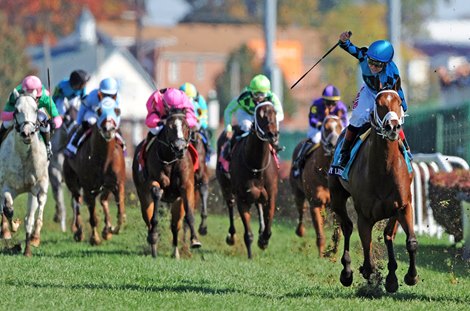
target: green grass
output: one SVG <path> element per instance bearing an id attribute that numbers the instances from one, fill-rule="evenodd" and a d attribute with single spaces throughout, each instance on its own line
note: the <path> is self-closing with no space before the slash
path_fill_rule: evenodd
<path id="1" fill-rule="evenodd" d="M 161 223 L 162 233 L 157 260 L 151 257 L 146 242 L 146 230 L 138 208 L 134 205 L 127 205 L 128 223 L 120 234 L 96 247 L 88 245 L 89 230 L 85 231 L 87 241 L 79 243 L 74 242 L 71 232 L 61 233 L 58 225 L 52 222 L 53 202 L 50 198 L 47 206 L 40 248 L 33 248 L 33 258 L 4 253 L 0 254 L 0 302 L 2 310 L 344 310 L 468 310 L 470 299 L 470 266 L 462 261 L 447 239 L 438 240 L 421 236 L 417 260 L 420 282 L 414 287 L 405 286 L 403 280 L 407 267 L 408 257 L 405 250 L 403 233 L 397 237 L 396 250 L 399 266 L 397 273 L 400 285 L 398 292 L 394 294 L 385 293 L 382 286 L 367 286 L 357 270 L 363 260 L 356 230 L 352 242 L 354 281 L 352 287 L 346 288 L 339 283 L 339 275 L 342 267 L 339 258 L 319 259 L 315 244 L 315 235 L 309 222 L 307 236 L 302 239 L 294 235 L 295 226 L 293 222 L 276 218 L 269 247 L 263 252 L 256 245 L 258 227 L 254 216 L 253 227 L 255 235 L 253 260 L 248 260 L 242 238 L 244 230 L 237 216 L 238 241 L 232 248 L 224 243 L 228 227 L 228 218 L 224 215 L 209 215 L 209 234 L 201 238 L 203 248 L 191 252 L 180 243 L 181 260 L 177 261 L 172 258 L 168 215 L 164 214 Z M 24 240 L 24 230 L 23 226 L 10 242 L 0 241 L 3 248 Z M 383 244 L 375 243 L 379 266 L 386 267 Z M 16 217 L 24 217 L 23 197 L 15 201 Z M 82 213 L 88 222 L 88 210 L 84 206 Z M 374 232 L 375 241 L 382 234 Z M 114 217 L 117 210 L 113 207 L 112 212 Z"/>

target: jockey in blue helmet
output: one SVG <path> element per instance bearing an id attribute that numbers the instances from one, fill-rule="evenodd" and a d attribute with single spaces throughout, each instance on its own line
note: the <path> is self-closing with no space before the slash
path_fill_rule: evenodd
<path id="1" fill-rule="evenodd" d="M 361 88 L 354 101 L 352 109 L 352 114 L 345 135 L 340 157 L 339 166 L 343 168 L 349 160 L 350 156 L 350 149 L 356 137 L 358 132 L 363 125 L 369 122 L 370 114 L 374 106 L 376 93 L 384 88 L 393 88 L 400 80 L 400 74 L 396 64 L 392 61 L 394 54 L 394 49 L 391 43 L 386 40 L 380 40 L 373 42 L 369 47 L 357 48 L 350 40 L 351 34 L 347 31 L 340 34 L 340 47 L 359 60 L 359 64 L 362 72 L 362 76 L 364 83 Z M 402 103 L 402 107 L 405 112 L 408 109 L 404 94 L 401 88 L 397 90 Z M 400 136 L 407 150 L 410 151 L 402 129 Z"/>

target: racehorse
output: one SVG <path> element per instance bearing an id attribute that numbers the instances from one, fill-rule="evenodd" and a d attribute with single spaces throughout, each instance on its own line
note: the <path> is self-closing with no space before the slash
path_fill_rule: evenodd
<path id="1" fill-rule="evenodd" d="M 298 178 L 294 177 L 292 168 L 289 179 L 294 196 L 299 216 L 296 232 L 298 236 L 303 237 L 305 233 L 305 228 L 303 222 L 308 200 L 311 216 L 317 239 L 316 244 L 319 252 L 319 256 L 323 257 L 325 249 L 325 239 L 323 227 L 324 221 L 322 214 L 330 204 L 330 194 L 328 188 L 327 172 L 331 162 L 336 144 L 343 128 L 340 118 L 333 115 L 329 115 L 324 119 L 321 129 L 321 139 L 320 144 L 314 146 L 310 154 L 306 154 L 305 164 L 300 176 Z M 334 246 L 333 253 L 336 252 L 339 235 L 339 228 L 335 228 L 335 232 L 333 238 Z M 297 145 L 293 153 L 293 161 L 295 160 L 300 149 L 305 142 L 305 140 Z"/>
<path id="2" fill-rule="evenodd" d="M 165 125 L 155 138 L 148 142 L 143 141 L 137 147 L 135 151 L 132 168 L 134 181 L 141 206 L 142 216 L 148 230 L 147 241 L 150 245 L 152 256 L 157 258 L 158 228 L 159 205 L 161 201 L 171 204 L 171 225 L 173 252 L 172 256 L 178 260 L 180 256 L 178 248 L 178 233 L 181 228 L 183 220 L 189 226 L 190 234 L 190 248 L 201 248 L 194 226 L 195 188 L 194 168 L 193 159 L 189 151 L 190 129 L 186 120 L 186 113 L 184 109 L 169 108 L 168 116 L 165 120 Z"/>
<path id="3" fill-rule="evenodd" d="M 84 237 L 80 209 L 83 198 L 88 207 L 90 215 L 91 234 L 90 242 L 93 246 L 101 243 L 98 231 L 98 220 L 95 208 L 95 199 L 99 195 L 105 218 L 105 225 L 102 231 L 102 237 L 106 240 L 110 239 L 113 233 L 118 234 L 126 219 L 124 198 L 125 194 L 125 163 L 122 145 L 116 136 L 118 129 L 120 110 L 114 100 L 106 96 L 101 102 L 97 111 L 98 120 L 91 128 L 91 133 L 78 150 L 76 155 L 72 157 L 65 157 L 63 168 L 65 182 L 72 195 L 73 217 L 72 229 L 75 241 L 82 241 Z M 117 218 L 117 227 L 113 228 L 110 215 L 108 199 L 112 192 L 118 209 Z"/>
<path id="4" fill-rule="evenodd" d="M 53 155 L 50 160 L 49 167 L 49 172 L 51 187 L 52 185 L 53 196 L 56 203 L 55 207 L 56 209 L 54 217 L 54 221 L 60 223 L 61 229 L 64 233 L 66 230 L 66 210 L 62 186 L 64 181 L 63 173 L 64 151 L 67 144 L 67 138 L 70 132 L 75 128 L 76 122 L 75 122 L 81 102 L 81 98 L 77 96 L 69 100 L 65 97 L 64 102 L 64 109 L 65 107 L 64 121 L 62 125 L 59 129 L 55 130 L 51 138 Z"/>
<path id="5" fill-rule="evenodd" d="M 279 137 L 276 115 L 273 104 L 268 101 L 255 106 L 254 121 L 251 129 L 246 136 L 232 147 L 229 175 L 219 167 L 215 173 L 222 190 L 223 195 L 228 207 L 230 224 L 229 233 L 226 239 L 227 244 L 231 245 L 235 243 L 235 230 L 233 209 L 236 202 L 245 230 L 244 239 L 249 259 L 253 258 L 251 246 L 253 238 L 250 222 L 251 217 L 250 210 L 251 205 L 255 204 L 258 209 L 260 225 L 258 245 L 263 250 L 267 248 L 271 234 L 271 228 L 274 215 L 276 199 L 278 188 L 278 172 L 277 161 L 271 144 L 276 144 Z M 218 157 L 220 157 L 222 146 L 227 140 L 224 131 L 217 141 Z"/>
<path id="6" fill-rule="evenodd" d="M 12 223 L 14 209 L 13 204 L 15 198 L 20 194 L 28 192 L 28 209 L 25 219 L 26 241 L 24 256 L 32 256 L 31 245 L 38 247 L 40 243 L 40 234 L 43 223 L 43 213 L 47 198 L 49 179 L 47 168 L 47 154 L 45 145 L 40 138 L 38 118 L 38 107 L 36 101 L 36 90 L 32 95 L 20 94 L 14 89 L 14 94 L 16 98 L 15 109 L 13 116 L 14 130 L 10 131 L 0 147 L 0 213 L 2 217 L 2 234 L 4 239 L 11 238 L 9 222 L 12 226 L 13 232 L 16 229 Z M 36 211 L 38 212 L 36 222 L 35 217 Z"/>
<path id="7" fill-rule="evenodd" d="M 191 142 L 197 151 L 198 155 L 199 163 L 198 168 L 195 173 L 195 184 L 196 196 L 199 195 L 201 207 L 201 222 L 198 229 L 199 234 L 203 235 L 207 235 L 207 204 L 209 193 L 209 173 L 208 168 L 206 162 L 206 157 L 207 151 L 205 146 L 203 140 L 208 138 L 204 137 L 200 131 L 195 131 Z M 195 202 L 198 203 L 197 197 Z"/>
<path id="8" fill-rule="evenodd" d="M 344 237 L 344 250 L 341 261 L 344 266 L 339 279 L 344 286 L 350 286 L 353 280 L 353 272 L 351 268 L 351 260 L 349 251 L 350 237 L 352 233 L 353 225 L 346 211 L 346 201 L 349 196 L 353 198 L 354 206 L 358 216 L 357 225 L 363 249 L 364 261 L 359 270 L 365 279 L 369 280 L 371 275 L 377 270 L 372 258 L 371 242 L 372 236 L 372 229 L 375 223 L 383 219 L 388 219 L 384 232 L 384 239 L 388 254 L 388 274 L 386 278 L 385 288 L 389 292 L 395 292 L 399 289 L 396 274 L 397 264 L 394 253 L 393 244 L 399 222 L 406 235 L 406 246 L 409 256 L 409 267 L 404 279 L 406 285 L 415 285 L 418 280 L 415 259 L 418 245 L 413 226 L 413 213 L 411 188 L 412 174 L 402 153 L 403 149 L 398 137 L 404 118 L 404 114 L 398 93 L 394 90 L 381 90 L 376 96 L 374 108 L 371 114 L 371 132 L 369 137 L 363 142 L 349 171 L 349 183 L 336 175 L 331 174 L 328 179 L 331 196 L 331 206 L 339 220 Z"/>

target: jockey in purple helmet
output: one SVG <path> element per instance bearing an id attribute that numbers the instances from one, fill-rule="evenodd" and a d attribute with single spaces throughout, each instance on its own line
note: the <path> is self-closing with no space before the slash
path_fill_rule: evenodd
<path id="1" fill-rule="evenodd" d="M 294 178 L 300 176 L 300 171 L 303 167 L 305 163 L 305 154 L 314 144 L 318 144 L 321 139 L 321 129 L 324 119 L 329 115 L 337 115 L 341 120 L 343 127 L 348 126 L 347 113 L 347 108 L 341 100 L 340 91 L 333 85 L 329 83 L 324 89 L 321 97 L 314 99 L 311 105 L 309 115 L 309 124 L 308 139 L 302 145 L 292 165 Z"/>
<path id="2" fill-rule="evenodd" d="M 341 148 L 339 166 L 344 168 L 350 157 L 350 149 L 361 127 L 370 121 L 370 113 L 373 109 L 375 101 L 375 96 L 382 88 L 393 88 L 400 80 L 400 74 L 396 65 L 392 60 L 394 53 L 394 49 L 391 43 L 386 40 L 379 40 L 374 42 L 367 48 L 357 48 L 350 40 L 351 34 L 347 31 L 340 34 L 340 47 L 359 60 L 359 64 L 362 72 L 362 76 L 364 83 L 361 88 L 354 101 L 350 123 L 346 130 L 343 144 Z M 402 102 L 402 107 L 405 112 L 407 109 L 407 104 L 401 87 L 397 92 Z M 400 137 L 407 150 L 409 150 L 403 131 L 400 131 Z"/>

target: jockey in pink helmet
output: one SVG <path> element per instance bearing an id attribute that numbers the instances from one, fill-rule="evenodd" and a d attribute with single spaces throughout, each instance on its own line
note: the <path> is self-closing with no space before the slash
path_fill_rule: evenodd
<path id="1" fill-rule="evenodd" d="M 62 124 L 62 119 L 58 112 L 55 104 L 50 95 L 48 90 L 44 87 L 41 81 L 37 76 L 29 75 L 24 78 L 21 84 L 14 89 L 21 94 L 29 94 L 35 97 L 38 104 L 38 117 L 40 124 L 40 132 L 45 142 L 49 159 L 52 154 L 51 143 L 50 144 L 51 129 L 59 128 Z M 15 109 L 16 100 L 12 91 L 1 115 L 2 123 L 0 130 L 0 145 L 7 131 L 13 124 L 13 116 Z"/>

